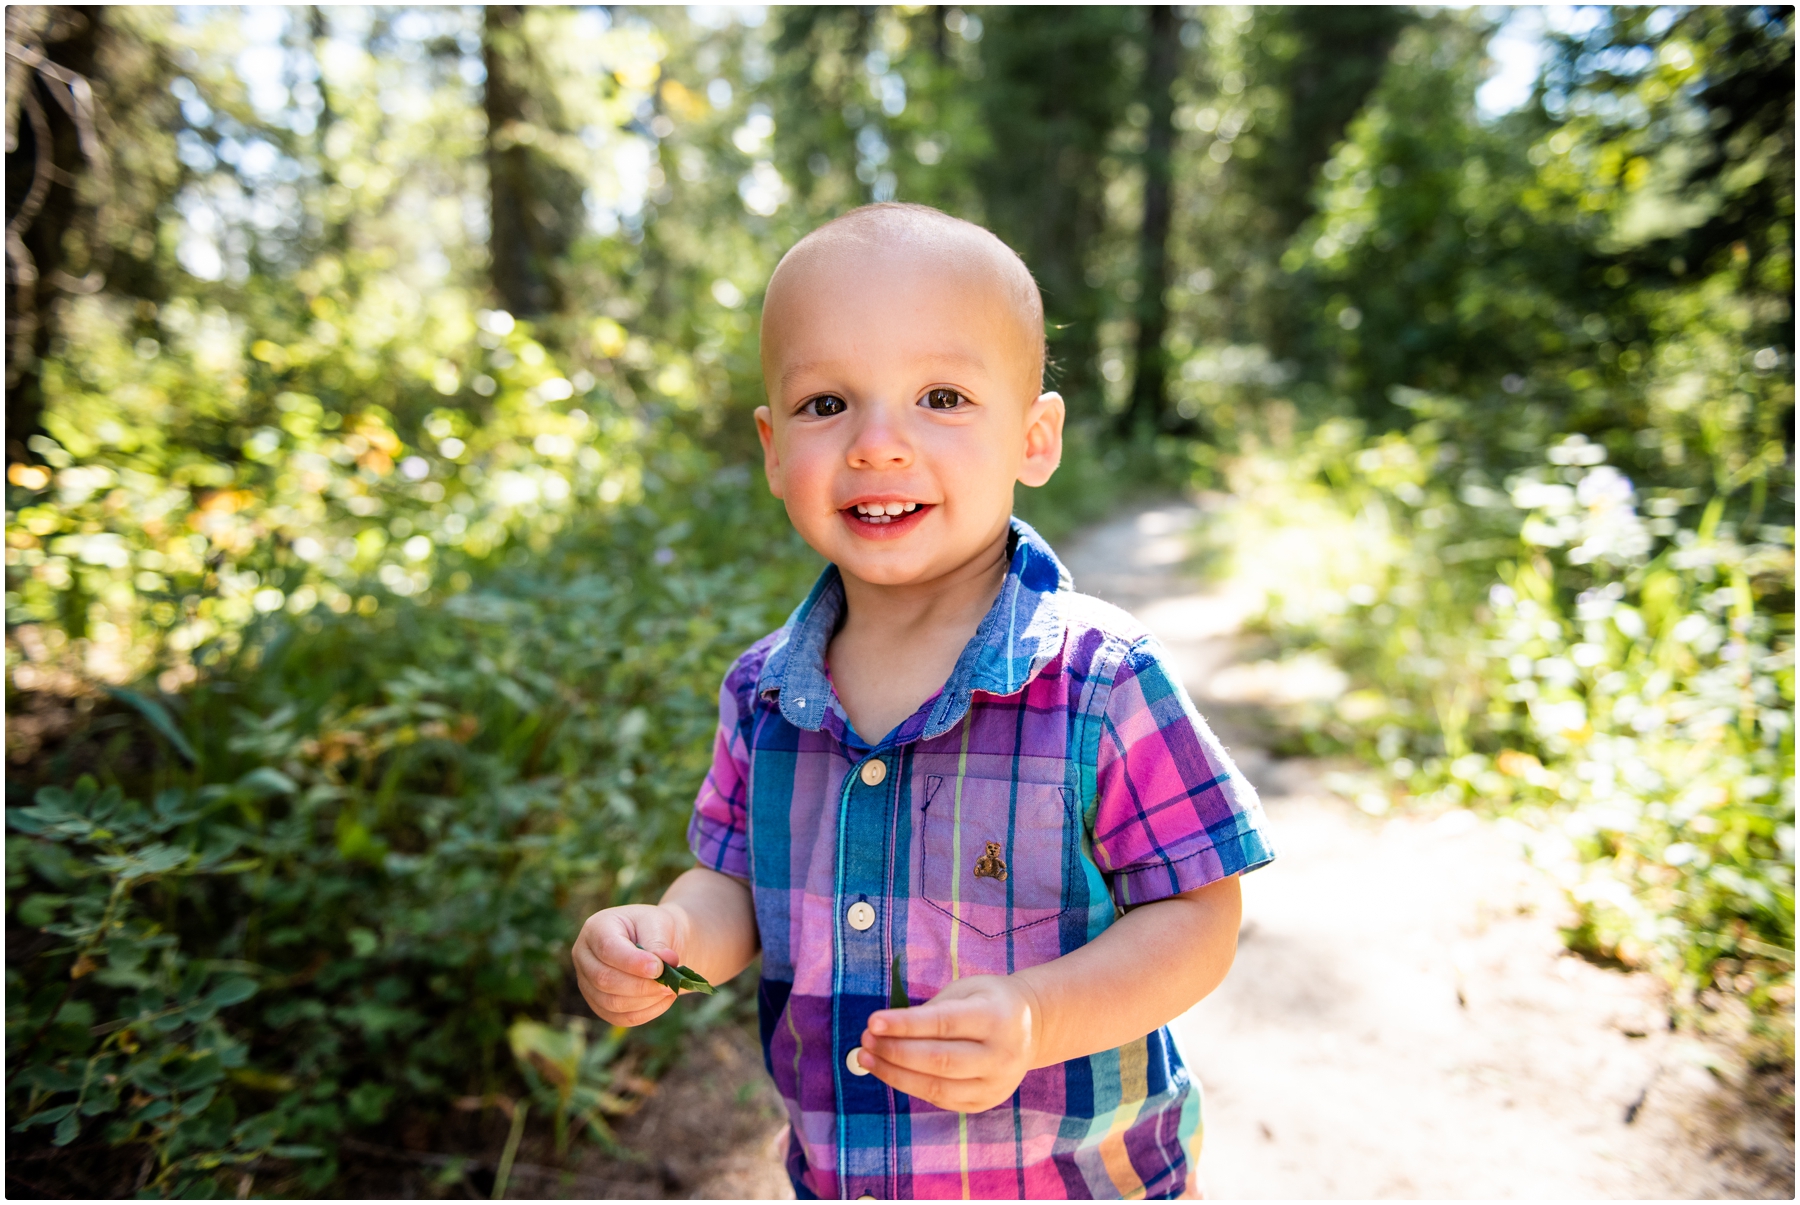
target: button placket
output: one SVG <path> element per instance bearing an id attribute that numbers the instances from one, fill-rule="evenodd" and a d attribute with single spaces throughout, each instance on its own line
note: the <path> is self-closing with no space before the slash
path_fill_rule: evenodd
<path id="1" fill-rule="evenodd" d="M 837 1077 L 840 1106 L 857 1114 L 851 1129 L 877 1123 L 880 1115 L 891 1108 L 891 1092 L 859 1063 L 860 1039 L 870 1009 L 885 1003 L 890 977 L 881 926 L 894 838 L 889 797 L 895 788 L 898 768 L 891 753 L 851 763 L 841 789 L 836 903 L 841 924 L 837 932 L 835 959 L 839 998 L 834 1003 L 833 1029 L 839 1045 Z M 872 1184 L 885 1184 L 891 1179 L 893 1151 L 850 1138 L 849 1131 L 840 1128 L 838 1169 L 846 1196 L 853 1196 Z M 884 1129 L 892 1130 L 891 1115 Z"/>

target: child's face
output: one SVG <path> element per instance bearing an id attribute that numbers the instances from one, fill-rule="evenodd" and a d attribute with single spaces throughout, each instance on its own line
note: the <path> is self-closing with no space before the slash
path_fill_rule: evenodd
<path id="1" fill-rule="evenodd" d="M 1063 403 L 1055 393 L 1039 394 L 1034 343 L 994 266 L 981 257 L 915 246 L 889 248 L 864 244 L 816 250 L 800 263 L 784 265 L 765 309 L 763 367 L 770 404 L 755 412 L 769 484 L 805 541 L 848 575 L 875 585 L 926 584 L 967 565 L 1004 536 L 1011 514 L 1015 480 L 1034 486 L 1047 482 L 1060 460 Z"/>

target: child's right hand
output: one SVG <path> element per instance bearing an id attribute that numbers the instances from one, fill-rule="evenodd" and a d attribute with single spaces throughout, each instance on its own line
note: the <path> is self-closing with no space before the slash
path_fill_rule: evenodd
<path id="1" fill-rule="evenodd" d="M 655 980 L 665 965 L 681 965 L 686 935 L 685 917 L 679 911 L 658 905 L 628 905 L 602 910 L 589 917 L 573 947 L 572 954 L 580 991 L 597 1014 L 612 1024 L 636 1027 L 666 1012 L 677 993 Z"/>

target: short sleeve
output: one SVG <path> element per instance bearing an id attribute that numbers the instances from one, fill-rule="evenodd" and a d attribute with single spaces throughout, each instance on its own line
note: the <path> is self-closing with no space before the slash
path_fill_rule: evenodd
<path id="1" fill-rule="evenodd" d="M 1122 657 L 1105 707 L 1097 761 L 1097 801 L 1093 832 L 1096 857 L 1118 904 L 1125 907 L 1166 898 L 1266 864 L 1275 856 L 1258 796 L 1195 708 L 1154 638 L 1143 638 Z"/>
<path id="2" fill-rule="evenodd" d="M 728 676 L 720 692 L 720 721 L 714 741 L 712 763 L 698 793 L 688 830 L 688 844 L 699 864 L 739 879 L 749 878 L 747 823 L 748 744 L 744 723 L 748 719 L 735 684 L 737 671 Z"/>

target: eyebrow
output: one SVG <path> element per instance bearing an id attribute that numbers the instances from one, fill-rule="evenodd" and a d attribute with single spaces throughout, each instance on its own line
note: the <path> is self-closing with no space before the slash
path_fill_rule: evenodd
<path id="1" fill-rule="evenodd" d="M 988 366 L 980 355 L 951 351 L 933 353 L 925 358 L 931 364 L 983 370 Z M 797 378 L 816 372 L 823 373 L 835 368 L 845 362 L 840 360 L 813 360 L 795 364 L 785 369 L 780 378 L 781 387 L 786 388 Z"/>

